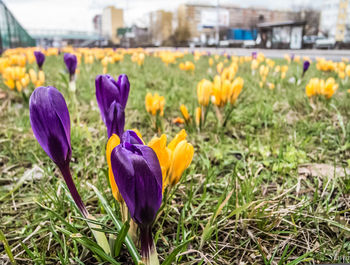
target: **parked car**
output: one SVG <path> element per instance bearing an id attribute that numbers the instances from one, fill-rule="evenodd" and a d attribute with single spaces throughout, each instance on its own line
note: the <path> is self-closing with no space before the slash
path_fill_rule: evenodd
<path id="1" fill-rule="evenodd" d="M 252 40 L 247 40 L 243 41 L 242 47 L 245 48 L 255 48 L 256 46 L 256 41 Z"/>
<path id="2" fill-rule="evenodd" d="M 332 49 L 336 48 L 336 44 L 337 44 L 336 40 L 333 38 L 318 38 L 315 43 L 315 48 L 320 49 Z"/>
<path id="3" fill-rule="evenodd" d="M 316 41 L 320 38 L 321 37 L 319 37 L 315 35 L 307 35 L 309 36 L 304 36 L 303 38 L 303 42 L 304 48 L 314 48 L 315 46 Z"/>

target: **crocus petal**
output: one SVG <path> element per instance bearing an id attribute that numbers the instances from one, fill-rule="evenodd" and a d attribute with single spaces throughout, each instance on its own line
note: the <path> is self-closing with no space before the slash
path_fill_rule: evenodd
<path id="1" fill-rule="evenodd" d="M 157 156 L 153 149 L 148 147 L 149 146 L 142 145 L 138 145 L 138 149 L 141 151 L 142 155 L 147 163 L 150 169 L 153 173 L 155 178 L 156 178 L 157 183 L 161 188 L 162 186 L 162 174 L 160 164 Z"/>
<path id="2" fill-rule="evenodd" d="M 123 200 L 122 196 L 121 196 L 116 183 L 115 180 L 112 169 L 111 162 L 111 154 L 113 149 L 120 144 L 120 138 L 115 134 L 113 134 L 109 139 L 107 143 L 106 150 L 106 155 L 109 171 L 109 180 L 111 187 L 113 196 L 117 201 L 122 202 Z"/>
<path id="3" fill-rule="evenodd" d="M 139 225 L 146 226 L 151 225 L 161 204 L 162 198 L 162 188 L 159 182 L 159 179 L 161 182 L 161 172 L 159 164 L 155 154 L 151 148 L 141 145 L 132 145 L 128 143 L 120 144 L 112 151 L 111 162 L 113 172 L 118 188 L 128 207 L 131 216 Z M 148 148 L 151 150 L 146 150 Z"/>
<path id="4" fill-rule="evenodd" d="M 61 166 L 69 162 L 71 155 L 70 132 L 70 121 L 69 114 L 65 100 L 61 93 L 55 87 L 37 87 L 30 97 L 30 120 L 33 132 L 39 143 L 51 159 L 59 166 Z"/>
<path id="5" fill-rule="evenodd" d="M 117 83 L 110 75 L 98 75 L 95 80 L 96 93 L 96 97 L 101 114 L 102 119 L 106 124 L 106 117 L 111 104 L 115 101 L 119 103 L 124 109 L 127 103 L 130 87 L 128 79 L 126 75 L 120 75 Z"/>
<path id="6" fill-rule="evenodd" d="M 106 122 L 107 132 L 108 138 L 112 136 L 112 134 L 116 134 L 120 137 L 121 137 L 124 131 L 125 121 L 125 112 L 123 107 L 118 103 L 114 101 L 111 105 L 108 111 L 106 118 Z"/>
<path id="7" fill-rule="evenodd" d="M 120 97 L 119 101 L 121 105 L 125 108 L 127 103 L 128 98 L 130 89 L 130 84 L 127 75 L 123 74 L 122 74 L 118 76 L 117 86 L 119 87 Z"/>
<path id="8" fill-rule="evenodd" d="M 162 172 L 163 180 L 163 188 L 165 188 L 164 184 L 166 180 L 167 172 L 170 166 L 171 158 L 171 150 L 166 146 L 167 140 L 166 134 L 162 134 L 160 138 L 156 137 L 153 138 L 148 144 L 149 148 L 150 146 L 156 154 L 160 164 Z"/>
<path id="9" fill-rule="evenodd" d="M 102 119 L 105 124 L 106 122 L 106 117 L 111 104 L 115 101 L 120 103 L 118 99 L 120 94 L 117 85 L 116 81 L 109 75 L 98 75 L 95 80 L 96 96 L 97 101 L 101 114 Z"/>
<path id="10" fill-rule="evenodd" d="M 171 185 L 174 186 L 180 179 L 185 169 L 187 169 L 191 162 L 193 158 L 194 153 L 194 149 L 192 145 L 185 140 L 184 140 L 179 143 L 178 144 L 172 154 L 171 165 L 169 171 L 169 180 Z"/>
<path id="11" fill-rule="evenodd" d="M 124 132 L 122 136 L 122 142 L 126 142 L 132 144 L 138 144 L 143 145 L 143 142 L 139 137 L 135 131 L 131 130 L 128 130 Z"/>
<path id="12" fill-rule="evenodd" d="M 168 148 L 172 151 L 174 151 L 178 143 L 181 142 L 181 141 L 186 139 L 187 135 L 186 131 L 183 128 L 174 138 L 168 145 Z"/>

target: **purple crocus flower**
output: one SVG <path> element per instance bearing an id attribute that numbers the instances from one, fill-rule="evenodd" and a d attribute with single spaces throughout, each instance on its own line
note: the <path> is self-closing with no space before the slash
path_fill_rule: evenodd
<path id="1" fill-rule="evenodd" d="M 308 69 L 309 69 L 310 63 L 307 59 L 306 61 L 304 61 L 303 65 L 303 69 L 302 78 Z"/>
<path id="2" fill-rule="evenodd" d="M 295 55 L 293 52 L 291 55 L 291 61 L 294 61 Z"/>
<path id="3" fill-rule="evenodd" d="M 252 59 L 256 59 L 257 57 L 257 52 L 252 52 Z"/>
<path id="4" fill-rule="evenodd" d="M 66 65 L 68 71 L 70 75 L 70 80 L 72 81 L 74 77 L 77 66 L 77 59 L 76 55 L 69 53 L 65 53 L 64 56 L 64 61 Z"/>
<path id="5" fill-rule="evenodd" d="M 40 51 L 34 51 L 34 55 L 36 59 L 37 64 L 39 68 L 39 70 L 42 70 L 42 67 L 45 60 L 45 55 Z"/>
<path id="6" fill-rule="evenodd" d="M 101 114 L 102 119 L 107 127 L 108 139 L 115 132 L 120 138 L 124 131 L 125 117 L 124 110 L 126 106 L 130 89 L 130 84 L 128 78 L 124 73 L 118 77 L 118 81 L 116 81 L 109 75 L 100 75 L 96 77 L 95 81 L 96 93 L 96 97 L 97 101 Z"/>
<path id="7" fill-rule="evenodd" d="M 77 206 L 85 218 L 88 214 L 88 213 L 84 205 L 73 181 L 70 171 L 69 164 L 71 159 L 71 155 L 70 120 L 69 112 L 63 95 L 54 87 L 39 87 L 35 89 L 30 98 L 29 106 L 30 112 L 30 121 L 34 135 L 41 146 L 47 154 L 58 167 L 62 174 L 72 196 Z"/>
<path id="8" fill-rule="evenodd" d="M 124 200 L 129 210 L 131 218 L 137 223 L 140 229 L 141 248 L 143 258 L 148 258 L 154 247 L 151 231 L 152 225 L 156 217 L 157 211 L 159 210 L 162 200 L 162 174 L 158 158 L 154 151 L 148 146 L 125 141 L 113 149 L 111 156 L 111 162 L 113 174 L 120 193 Z M 137 136 L 130 131 L 126 131 L 123 136 L 124 139 L 132 139 L 138 142 L 143 142 Z"/>

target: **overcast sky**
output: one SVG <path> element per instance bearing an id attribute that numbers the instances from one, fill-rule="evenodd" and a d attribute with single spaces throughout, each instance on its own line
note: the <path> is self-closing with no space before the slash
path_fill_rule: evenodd
<path id="1" fill-rule="evenodd" d="M 189 2 L 188 0 L 3 0 L 7 6 L 21 24 L 27 29 L 65 29 L 89 31 L 92 30 L 92 19 L 96 14 L 100 14 L 105 6 L 114 5 L 115 7 L 124 9 L 124 21 L 128 25 L 135 23 L 143 27 L 147 21 L 147 13 L 154 10 L 163 9 L 171 11 L 175 11 L 179 4 Z M 244 7 L 256 6 L 274 9 L 292 9 L 301 6 L 311 6 L 318 9 L 323 0 L 230 0 L 219 0 L 220 5 L 228 3 Z M 215 4 L 217 0 L 190 0 L 190 2 L 195 2 Z"/>

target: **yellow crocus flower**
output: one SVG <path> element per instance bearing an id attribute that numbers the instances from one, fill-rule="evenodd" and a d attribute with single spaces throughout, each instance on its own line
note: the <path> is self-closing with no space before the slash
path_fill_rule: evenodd
<path id="1" fill-rule="evenodd" d="M 111 161 L 111 155 L 114 148 L 120 144 L 120 140 L 118 136 L 115 134 L 113 134 L 109 139 L 107 143 L 106 150 L 106 155 L 108 167 L 109 171 L 108 170 L 109 176 L 109 180 L 111 187 L 113 196 L 118 202 L 122 203 L 123 201 L 123 199 L 118 189 L 117 185 L 115 181 L 114 175 L 112 170 Z"/>
<path id="2" fill-rule="evenodd" d="M 45 75 L 43 71 L 41 69 L 38 73 L 38 78 L 36 86 L 39 87 L 37 86 L 42 86 L 44 84 L 45 80 Z"/>
<path id="3" fill-rule="evenodd" d="M 197 88 L 197 93 L 198 103 L 203 106 L 208 106 L 212 89 L 212 83 L 209 81 L 205 79 L 204 79 L 198 83 Z"/>
<path id="4" fill-rule="evenodd" d="M 275 87 L 276 86 L 272 83 L 268 83 L 268 86 L 270 90 L 273 90 Z"/>
<path id="5" fill-rule="evenodd" d="M 233 104 L 235 103 L 237 99 L 241 92 L 244 85 L 244 79 L 240 77 L 237 77 L 234 81 L 231 86 L 230 97 L 230 103 Z"/>
<path id="6" fill-rule="evenodd" d="M 196 124 L 199 128 L 201 121 L 201 108 L 199 107 L 197 107 L 195 111 L 195 118 Z"/>
<path id="7" fill-rule="evenodd" d="M 319 79 L 317 78 L 312 78 L 309 82 L 306 87 L 306 94 L 309 98 L 315 95 L 316 95 L 318 89 L 319 83 Z"/>
<path id="8" fill-rule="evenodd" d="M 171 151 L 175 151 L 174 150 L 179 142 L 181 142 L 181 141 L 186 139 L 187 135 L 186 131 L 183 128 L 174 138 L 168 145 L 168 147 Z"/>
<path id="9" fill-rule="evenodd" d="M 222 62 L 221 62 L 217 64 L 217 71 L 220 75 L 223 70 L 223 68 L 224 66 Z"/>
<path id="10" fill-rule="evenodd" d="M 162 173 L 163 183 L 163 191 L 165 190 L 164 189 L 167 185 L 167 173 L 170 166 L 171 159 L 171 155 L 172 151 L 166 146 L 167 142 L 167 138 L 165 134 L 162 134 L 160 138 L 158 137 L 154 137 L 148 144 L 148 146 L 152 148 L 156 154 L 159 161 Z"/>
<path id="11" fill-rule="evenodd" d="M 12 91 L 15 87 L 15 81 L 12 79 L 5 79 L 4 81 L 5 85 L 11 89 Z"/>
<path id="12" fill-rule="evenodd" d="M 162 134 L 161 137 L 154 137 L 147 145 L 152 148 L 156 154 L 159 161 L 162 172 L 163 182 L 163 192 L 165 187 L 169 185 L 174 186 L 180 179 L 183 172 L 190 164 L 192 160 L 194 152 L 193 146 L 189 143 L 186 140 L 187 135 L 185 130 L 181 130 L 167 146 L 167 138 L 165 134 Z"/>
<path id="13" fill-rule="evenodd" d="M 188 121 L 190 120 L 190 115 L 189 115 L 187 107 L 183 104 L 180 106 L 180 110 L 185 120 Z"/>
<path id="14" fill-rule="evenodd" d="M 259 62 L 255 59 L 253 60 L 252 60 L 251 64 L 251 68 L 252 70 L 256 70 L 258 68 L 259 64 Z"/>
<path id="15" fill-rule="evenodd" d="M 37 80 L 37 75 L 34 69 L 30 69 L 29 71 L 29 75 L 32 83 L 35 84 L 36 84 Z"/>
<path id="16" fill-rule="evenodd" d="M 349 76 L 350 76 L 350 65 L 347 65 L 345 69 L 346 75 Z"/>
<path id="17" fill-rule="evenodd" d="M 27 87 L 30 81 L 29 74 L 26 73 L 24 77 L 21 79 L 21 83 L 23 87 Z"/>
<path id="18" fill-rule="evenodd" d="M 338 88 L 338 84 L 336 84 L 335 79 L 331 77 L 326 80 L 323 90 L 323 95 L 328 99 L 332 97 L 335 92 Z"/>
<path id="19" fill-rule="evenodd" d="M 16 81 L 16 87 L 18 92 L 21 92 L 22 90 L 22 85 L 20 81 Z"/>
<path id="20" fill-rule="evenodd" d="M 172 153 L 171 160 L 171 164 L 169 170 L 169 184 L 172 186 L 176 185 L 179 181 L 185 169 L 187 169 L 191 162 L 193 158 L 194 153 L 194 149 L 192 145 L 185 140 L 182 140 L 182 141 L 178 143 L 175 149 Z"/>
<path id="21" fill-rule="evenodd" d="M 165 100 L 163 96 L 159 96 L 158 92 L 154 94 L 154 97 L 149 91 L 146 95 L 145 100 L 145 104 L 147 112 L 148 112 L 154 116 L 158 114 L 158 112 L 161 117 L 162 115 L 163 117 L 164 113 Z"/>
<path id="22" fill-rule="evenodd" d="M 221 91 L 221 99 L 220 106 L 224 106 L 227 102 L 228 101 L 231 88 L 231 84 L 229 80 L 224 80 L 222 84 Z"/>

